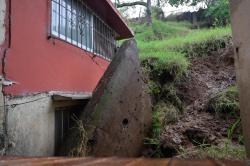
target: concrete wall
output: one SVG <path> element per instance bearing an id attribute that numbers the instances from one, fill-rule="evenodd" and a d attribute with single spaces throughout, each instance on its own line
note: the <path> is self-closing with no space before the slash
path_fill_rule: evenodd
<path id="1" fill-rule="evenodd" d="M 53 107 L 52 100 L 50 96 L 46 94 L 39 94 L 25 97 L 13 98 L 6 98 L 7 109 L 7 121 L 8 143 L 10 147 L 7 151 L 7 155 L 37 156 L 50 156 L 54 155 L 55 129 L 55 112 Z"/>
<path id="2" fill-rule="evenodd" d="M 54 156 L 56 150 L 55 148 L 56 140 L 55 132 L 60 129 L 55 128 L 56 124 L 55 112 L 61 109 L 68 108 L 74 108 L 70 111 L 74 111 L 75 107 L 79 107 L 83 109 L 85 105 L 87 100 L 83 99 L 79 100 L 66 99 L 62 100 L 56 100 L 53 93 L 40 93 L 42 94 L 37 94 L 19 97 L 11 97 L 9 96 L 5 97 L 6 111 L 5 117 L 6 117 L 6 126 L 7 133 L 5 136 L 5 146 L 6 144 L 5 150 L 7 155 L 28 156 Z"/>
<path id="3" fill-rule="evenodd" d="M 0 0 L 0 45 L 3 44 L 4 40 L 5 42 L 5 27 L 4 23 L 5 19 L 6 5 L 6 4 L 5 0 Z"/>
<path id="4" fill-rule="evenodd" d="M 242 118 L 243 131 L 245 143 L 247 150 L 248 157 L 250 157 L 250 101 L 249 103 L 250 95 L 250 21 L 249 17 L 250 13 L 250 0 L 230 0 L 231 16 L 232 27 L 233 33 L 233 39 L 235 50 L 235 58 L 237 78 L 237 82 L 239 87 L 240 98 L 241 120 Z"/>

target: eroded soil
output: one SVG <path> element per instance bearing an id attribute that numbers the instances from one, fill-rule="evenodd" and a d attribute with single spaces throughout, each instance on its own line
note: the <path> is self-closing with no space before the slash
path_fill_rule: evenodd
<path id="1" fill-rule="evenodd" d="M 163 144 L 163 149 L 174 152 L 168 156 L 171 157 L 179 154 L 177 151 L 173 151 L 173 149 L 188 148 L 193 148 L 199 144 L 218 144 L 222 139 L 227 137 L 227 128 L 235 122 L 235 118 L 225 118 L 214 113 L 210 113 L 206 111 L 206 107 L 209 100 L 215 96 L 219 92 L 223 91 L 228 87 L 235 84 L 236 79 L 234 65 L 233 52 L 232 48 L 225 48 L 205 58 L 196 58 L 191 61 L 190 69 L 185 79 L 178 84 L 177 87 L 178 97 L 179 95 L 185 105 L 185 111 L 176 123 L 167 125 L 161 137 Z"/>

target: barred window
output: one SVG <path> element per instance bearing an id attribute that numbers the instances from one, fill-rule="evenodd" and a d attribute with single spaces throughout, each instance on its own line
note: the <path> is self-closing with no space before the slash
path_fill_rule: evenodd
<path id="1" fill-rule="evenodd" d="M 94 54 L 102 57 L 108 60 L 111 60 L 115 53 L 116 45 L 115 37 L 115 33 L 113 29 L 112 29 L 95 14 L 91 9 L 86 6 L 82 0 L 52 0 L 52 18 L 51 29 L 52 35 L 81 48 L 93 53 Z"/>

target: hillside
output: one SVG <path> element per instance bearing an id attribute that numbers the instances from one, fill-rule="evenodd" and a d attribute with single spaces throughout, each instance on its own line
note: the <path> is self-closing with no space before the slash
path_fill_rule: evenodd
<path id="1" fill-rule="evenodd" d="M 243 138 L 240 125 L 238 95 L 237 87 L 235 79 L 234 61 L 231 40 L 231 31 L 230 27 L 224 27 L 194 30 L 189 23 L 183 22 L 165 22 L 154 20 L 152 28 L 142 24 L 130 23 L 136 34 L 136 38 L 140 52 L 141 65 L 148 92 L 151 96 L 153 105 L 153 120 L 151 132 L 148 138 L 145 138 L 145 148 L 142 154 L 148 157 L 167 157 L 194 158 L 202 158 L 209 157 L 223 159 L 245 159 L 245 152 L 243 146 Z"/>

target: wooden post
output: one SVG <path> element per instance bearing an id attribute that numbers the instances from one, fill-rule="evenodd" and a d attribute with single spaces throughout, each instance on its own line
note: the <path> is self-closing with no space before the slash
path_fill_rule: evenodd
<path id="1" fill-rule="evenodd" d="M 250 12 L 250 0 L 230 0 L 231 19 L 232 25 L 233 34 L 233 38 L 235 54 L 235 61 L 237 77 L 237 81 L 239 89 L 240 97 L 240 104 L 242 124 L 243 128 L 243 132 L 248 158 L 250 157 L 250 18 L 249 20 Z"/>

